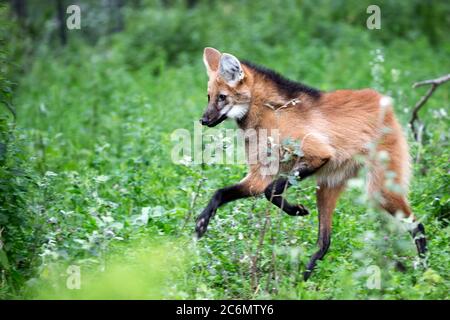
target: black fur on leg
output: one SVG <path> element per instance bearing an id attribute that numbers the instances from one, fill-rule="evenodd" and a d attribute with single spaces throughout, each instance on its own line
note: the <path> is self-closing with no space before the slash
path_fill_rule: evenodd
<path id="1" fill-rule="evenodd" d="M 304 279 L 304 281 L 307 281 L 311 275 L 314 268 L 315 268 L 317 261 L 323 259 L 329 248 L 330 247 L 331 239 L 329 232 L 323 232 L 323 234 L 319 235 L 319 249 L 311 258 L 308 264 L 307 265 L 306 270 L 303 275 Z"/>
<path id="2" fill-rule="evenodd" d="M 422 223 L 418 223 L 416 227 L 411 232 L 411 234 L 414 239 L 417 249 L 420 258 L 425 258 L 426 256 L 427 249 L 425 233 L 425 229 Z"/>
<path id="3" fill-rule="evenodd" d="M 271 202 L 279 208 L 288 214 L 292 216 L 301 216 L 308 215 L 309 211 L 302 205 L 293 205 L 288 202 L 281 194 L 291 185 L 286 178 L 279 178 L 274 181 L 266 188 L 264 193 L 267 200 Z"/>
<path id="4" fill-rule="evenodd" d="M 223 188 L 216 191 L 207 206 L 198 217 L 196 221 L 196 228 L 195 228 L 198 238 L 202 237 L 206 231 L 210 220 L 214 215 L 219 207 L 229 202 L 242 198 L 249 197 L 250 194 L 242 185 L 238 184 L 232 186 Z"/>

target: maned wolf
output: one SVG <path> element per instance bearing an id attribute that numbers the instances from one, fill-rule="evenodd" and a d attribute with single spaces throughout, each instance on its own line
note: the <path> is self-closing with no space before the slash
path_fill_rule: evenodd
<path id="1" fill-rule="evenodd" d="M 410 172 L 410 158 L 407 144 L 393 111 L 391 98 L 382 95 L 372 89 L 323 92 L 287 79 L 270 70 L 245 61 L 239 61 L 235 56 L 210 48 L 205 48 L 203 58 L 209 78 L 208 85 L 208 103 L 206 111 L 200 121 L 202 125 L 213 127 L 228 118 L 235 119 L 239 127 L 244 130 L 253 129 L 257 131 L 263 129 L 270 131 L 277 130 L 281 139 L 291 139 L 301 142 L 301 154 L 288 163 L 280 163 L 279 170 L 276 174 L 261 174 L 262 163 L 249 164 L 248 175 L 237 184 L 217 190 L 208 204 L 196 220 L 196 231 L 199 238 L 205 233 L 210 220 L 220 206 L 231 201 L 264 193 L 267 199 L 291 216 L 302 216 L 310 213 L 303 205 L 288 203 L 281 194 L 290 184 L 286 174 L 294 174 L 299 180 L 315 175 L 317 182 L 317 204 L 319 215 L 318 251 L 311 257 L 303 278 L 308 279 L 318 259 L 322 259 L 329 248 L 333 213 L 339 196 L 344 189 L 348 179 L 354 177 L 361 166 L 365 165 L 368 170 L 368 194 L 377 199 L 380 206 L 392 215 L 401 214 L 413 221 L 410 231 L 415 241 L 420 258 L 425 256 L 426 246 L 424 226 L 415 220 L 406 197 Z M 385 185 L 388 178 L 387 172 L 395 173 L 394 182 L 403 191 L 395 191 Z M 388 159 L 386 164 L 373 154 L 386 154 Z"/>

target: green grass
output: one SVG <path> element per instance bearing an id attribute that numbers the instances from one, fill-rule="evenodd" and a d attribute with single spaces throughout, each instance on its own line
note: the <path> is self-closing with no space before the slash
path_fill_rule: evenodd
<path id="1" fill-rule="evenodd" d="M 285 215 L 262 199 L 239 201 L 219 209 L 205 237 L 196 243 L 192 240 L 195 218 L 217 188 L 235 183 L 245 175 L 245 167 L 234 165 L 183 166 L 172 163 L 170 156 L 173 145 L 169 135 L 177 128 L 192 130 L 206 106 L 206 75 L 202 62 L 202 47 L 212 45 L 240 57 L 268 66 L 288 76 L 324 90 L 374 87 L 394 97 L 397 116 L 405 127 L 413 105 L 425 89 L 410 89 L 413 82 L 441 75 L 449 69 L 449 41 L 430 46 L 426 37 L 419 34 L 414 42 L 393 36 L 389 40 L 360 27 L 342 22 L 334 30 L 329 15 L 319 26 L 329 30 L 319 37 L 314 22 L 305 22 L 303 11 L 285 13 L 295 20 L 292 31 L 284 20 L 278 24 L 284 12 L 268 12 L 257 3 L 240 11 L 229 21 L 220 18 L 234 7 L 220 5 L 207 16 L 205 5 L 187 13 L 181 9 L 147 10 L 129 13 L 128 29 L 92 46 L 75 37 L 66 48 L 54 50 L 45 44 L 39 47 L 33 62 L 20 80 L 14 101 L 19 117 L 17 136 L 28 168 L 33 174 L 36 185 L 27 191 L 26 212 L 34 217 L 31 223 L 38 239 L 29 268 L 35 271 L 14 293 L 8 292 L 4 297 L 47 298 L 204 298 L 345 299 L 449 299 L 449 234 L 448 219 L 449 205 L 448 88 L 440 87 L 420 114 L 426 124 L 420 163 L 415 164 L 410 197 L 414 212 L 425 224 L 429 239 L 430 257 L 428 270 L 413 267 L 417 255 L 409 235 L 385 227 L 396 223 L 368 209 L 366 203 L 359 201 L 362 191 L 354 187 L 342 196 L 334 216 L 331 250 L 307 283 L 303 282 L 301 275 L 307 261 L 316 248 L 317 222 L 313 181 L 307 181 L 287 192 L 290 200 L 304 204 L 312 210 L 310 216 L 296 218 Z M 63 270 L 67 264 L 76 264 L 88 269 L 86 280 L 87 291 L 73 292 L 64 289 L 65 277 L 50 277 L 47 270 L 55 265 Z M 380 265 L 383 279 L 381 290 L 367 288 L 365 272 L 370 265 Z M 160 243 L 144 254 L 145 258 L 127 259 L 136 249 L 135 240 L 159 239 Z M 270 219 L 254 273 L 251 267 L 268 209 Z M 165 270 L 160 256 L 178 261 L 175 270 Z M 408 267 L 405 273 L 397 271 L 391 263 L 399 259 Z M 418 147 L 409 134 L 412 156 L 416 156 Z M 375 58 L 377 48 L 385 59 L 381 62 Z M 97 274 L 102 262 L 109 271 Z M 105 288 L 115 290 L 119 285 L 122 291 L 110 294 Z M 190 248 L 186 258 L 179 252 Z M 230 122 L 223 127 L 232 128 L 234 124 Z M 192 198 L 199 191 L 192 208 Z M 186 30 L 180 28 L 187 19 Z M 374 72 L 373 63 L 381 68 Z M 150 265 L 148 274 L 141 273 Z"/>
<path id="2" fill-rule="evenodd" d="M 26 296 L 36 299 L 153 299 L 181 298 L 183 294 L 181 290 L 176 290 L 175 283 L 184 283 L 186 268 L 189 264 L 185 261 L 190 253 L 186 246 L 182 247 L 179 243 L 174 242 L 169 239 L 159 239 L 153 242 L 146 238 L 141 240 L 128 242 L 126 246 L 118 244 L 109 250 L 100 261 L 85 261 L 80 264 L 56 263 L 50 264 L 41 270 L 40 278 L 28 282 Z"/>

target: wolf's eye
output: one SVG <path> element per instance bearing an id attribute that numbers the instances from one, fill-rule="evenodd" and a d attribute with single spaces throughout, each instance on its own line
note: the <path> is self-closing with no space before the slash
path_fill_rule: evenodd
<path id="1" fill-rule="evenodd" d="M 207 97 L 209 103 L 210 101 L 210 95 L 208 93 Z"/>
<path id="2" fill-rule="evenodd" d="M 220 101 L 224 101 L 226 99 L 226 95 L 220 94 L 218 98 L 219 100 Z"/>

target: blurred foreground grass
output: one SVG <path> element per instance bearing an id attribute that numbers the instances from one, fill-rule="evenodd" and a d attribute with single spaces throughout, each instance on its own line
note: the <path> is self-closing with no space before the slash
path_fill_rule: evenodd
<path id="1" fill-rule="evenodd" d="M 119 245 L 109 252 L 99 261 L 91 261 L 92 265 L 84 260 L 81 265 L 54 262 L 45 266 L 40 272 L 39 277 L 30 282 L 25 297 L 35 299 L 156 299 L 181 298 L 180 292 L 175 290 L 174 284 L 181 283 L 185 280 L 188 265 L 187 258 L 193 254 L 186 247 L 182 247 L 173 240 L 161 239 L 154 241 L 147 239 L 139 241 L 135 240 L 125 245 Z"/>

